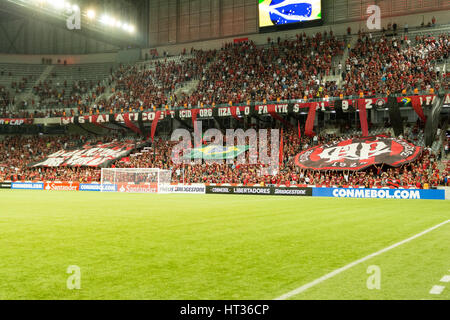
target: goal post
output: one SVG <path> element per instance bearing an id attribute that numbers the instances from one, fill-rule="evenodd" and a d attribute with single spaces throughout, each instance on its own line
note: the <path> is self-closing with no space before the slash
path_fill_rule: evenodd
<path id="1" fill-rule="evenodd" d="M 103 192 L 116 192 L 139 193 L 162 193 L 171 182 L 171 170 L 167 170 L 156 168 L 101 168 L 101 183 L 100 190 Z"/>

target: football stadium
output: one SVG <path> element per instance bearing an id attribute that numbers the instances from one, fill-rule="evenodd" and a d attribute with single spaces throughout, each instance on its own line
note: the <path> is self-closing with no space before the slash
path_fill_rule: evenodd
<path id="1" fill-rule="evenodd" d="M 0 0 L 0 300 L 178 300 L 172 319 L 187 316 L 211 317 L 244 315 L 262 318 L 281 300 L 450 300 L 450 1 L 390 0 L 371 1 L 342 0 Z M 203 300 L 242 302 L 223 306 L 202 307 Z M 186 299 L 198 304 L 182 304 Z"/>

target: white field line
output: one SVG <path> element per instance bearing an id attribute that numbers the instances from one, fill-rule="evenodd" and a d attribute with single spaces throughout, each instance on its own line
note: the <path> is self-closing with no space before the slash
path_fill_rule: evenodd
<path id="1" fill-rule="evenodd" d="M 430 294 L 434 294 L 438 295 L 442 293 L 445 288 L 445 286 L 436 285 L 434 286 L 433 286 L 429 293 Z"/>
<path id="2" fill-rule="evenodd" d="M 284 300 L 288 299 L 305 291 L 310 288 L 319 284 L 351 268 L 374 257 L 382 254 L 404 244 L 409 242 L 426 234 L 450 222 L 450 219 L 441 223 L 419 233 L 411 237 L 394 244 L 388 247 L 378 251 L 360 259 L 350 263 L 323 276 L 313 281 L 295 289 L 280 296 L 273 300 Z"/>

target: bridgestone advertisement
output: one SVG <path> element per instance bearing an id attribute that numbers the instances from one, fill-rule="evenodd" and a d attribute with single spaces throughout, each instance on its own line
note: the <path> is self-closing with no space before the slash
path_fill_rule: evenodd
<path id="1" fill-rule="evenodd" d="M 230 194 L 267 195 L 276 195 L 299 196 L 312 196 L 312 188 L 283 187 L 256 187 L 218 186 L 206 186 L 206 194 Z"/>
<path id="2" fill-rule="evenodd" d="M 396 167 L 415 160 L 421 152 L 422 148 L 401 139 L 391 138 L 384 136 L 375 136 L 371 137 L 362 137 L 316 146 L 302 152 L 296 156 L 295 163 L 303 169 L 322 170 L 351 170 L 355 171 L 363 169 L 376 164 L 384 164 Z"/>
<path id="3" fill-rule="evenodd" d="M 194 185 L 160 185 L 159 193 L 175 193 L 194 194 L 205 194 L 206 190 L 206 189 L 205 185 L 198 184 Z"/>

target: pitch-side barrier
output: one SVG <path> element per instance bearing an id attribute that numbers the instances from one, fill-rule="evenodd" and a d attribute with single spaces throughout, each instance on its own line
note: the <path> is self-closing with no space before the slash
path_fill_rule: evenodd
<path id="1" fill-rule="evenodd" d="M 289 187 L 283 186 L 245 186 L 233 185 L 177 184 L 163 185 L 158 188 L 146 188 L 145 184 L 141 185 L 130 184 L 130 188 L 126 188 L 115 184 L 102 185 L 98 183 L 56 182 L 0 182 L 0 189 L 29 190 L 66 191 L 94 191 L 132 193 L 136 191 L 143 193 L 157 193 L 174 194 L 178 193 L 191 194 L 222 194 L 245 195 L 272 195 L 295 196 L 329 197 L 334 198 L 363 198 L 392 199 L 403 199 L 420 200 L 418 199 L 439 200 L 450 199 L 450 187 L 442 187 L 435 189 L 406 189 L 401 188 L 397 189 L 385 188 L 361 188 L 315 187 L 311 186 L 303 187 L 293 186 Z"/>

